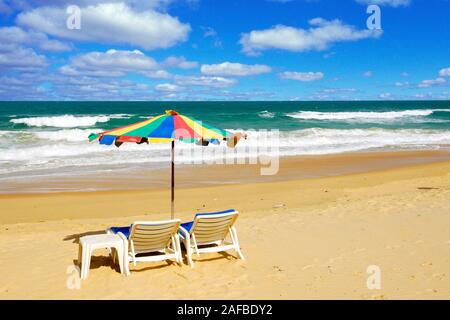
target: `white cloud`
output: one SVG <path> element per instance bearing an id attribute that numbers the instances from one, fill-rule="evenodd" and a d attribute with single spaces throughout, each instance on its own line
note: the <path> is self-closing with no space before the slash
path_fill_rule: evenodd
<path id="1" fill-rule="evenodd" d="M 256 30 L 241 35 L 240 43 L 241 43 L 243 52 L 249 55 L 259 55 L 263 50 L 278 49 L 299 52 L 314 50 L 324 50 L 333 44 L 338 42 L 353 41 L 370 38 L 376 38 L 380 36 L 383 31 L 377 30 L 367 30 L 369 29 L 357 30 L 353 26 L 344 24 L 339 19 L 329 21 L 322 18 L 316 18 L 309 21 L 311 27 L 307 29 L 296 28 L 282 25 L 275 26 L 269 29 L 261 30 Z"/>
<path id="2" fill-rule="evenodd" d="M 419 94 L 414 94 L 413 97 L 417 99 L 429 99 L 433 98 L 433 95 L 431 93 L 427 93 L 423 94 L 424 93 L 417 93 Z"/>
<path id="3" fill-rule="evenodd" d="M 444 68 L 439 71 L 439 76 L 442 77 L 450 77 L 450 67 L 446 68 Z"/>
<path id="4" fill-rule="evenodd" d="M 221 76 L 246 76 L 257 75 L 271 72 L 272 69 L 269 66 L 256 64 L 257 65 L 248 65 L 244 64 L 227 62 L 224 62 L 220 64 L 212 64 L 210 65 L 206 64 L 201 66 L 201 73 L 206 75 Z"/>
<path id="5" fill-rule="evenodd" d="M 182 90 L 183 88 L 177 85 L 168 83 L 163 83 L 165 84 L 157 84 L 159 85 L 155 86 L 155 90 L 163 92 L 177 92 Z"/>
<path id="6" fill-rule="evenodd" d="M 369 71 L 364 72 L 363 75 L 365 77 L 372 77 L 373 76 L 373 72 L 369 70 Z"/>
<path id="7" fill-rule="evenodd" d="M 210 27 L 202 27 L 200 28 L 204 31 L 203 35 L 205 38 L 212 37 L 216 37 L 217 35 L 217 34 L 216 30 Z"/>
<path id="8" fill-rule="evenodd" d="M 334 56 L 335 55 L 337 54 L 334 52 L 328 52 L 330 53 L 325 53 L 323 56 L 323 58 L 328 59 Z"/>
<path id="9" fill-rule="evenodd" d="M 65 99 L 78 100 L 140 100 L 145 99 L 144 95 L 149 89 L 148 85 L 128 80 L 115 79 L 111 80 L 101 79 L 83 76 L 72 77 L 60 76 L 57 78 L 52 79 L 54 90 L 59 96 Z"/>
<path id="10" fill-rule="evenodd" d="M 167 68 L 177 68 L 186 69 L 196 67 L 199 63 L 192 61 L 188 61 L 183 57 L 178 57 L 172 56 L 159 63 L 139 50 L 132 51 L 111 49 L 105 52 L 90 52 L 85 54 L 72 57 L 69 64 L 63 66 L 59 69 L 62 74 L 73 76 L 83 75 L 86 76 L 111 77 L 118 77 L 126 75 L 128 73 L 137 73 L 150 78 L 159 79 L 168 79 L 173 78 L 173 75 L 164 69 Z"/>
<path id="11" fill-rule="evenodd" d="M 218 36 L 218 34 L 214 28 L 202 26 L 201 28 L 203 31 L 203 37 L 206 38 L 211 38 L 213 47 L 217 48 L 221 48 L 223 45 L 221 40 Z"/>
<path id="12" fill-rule="evenodd" d="M 30 48 L 17 47 L 11 50 L 0 50 L 0 70 L 16 69 L 25 71 L 28 70 L 33 70 L 43 68 L 47 66 L 46 57 L 42 55 L 38 55 L 34 50 Z"/>
<path id="13" fill-rule="evenodd" d="M 183 56 L 179 57 L 174 56 L 170 56 L 160 64 L 164 67 L 171 68 L 175 67 L 183 69 L 190 69 L 195 68 L 198 66 L 198 62 L 194 61 L 189 61 L 184 57 Z"/>
<path id="14" fill-rule="evenodd" d="M 215 97 L 221 99 L 225 98 L 226 100 L 235 101 L 253 100 L 257 99 L 259 100 L 262 98 L 266 99 L 271 98 L 275 95 L 271 92 L 261 91 L 239 92 L 233 92 L 224 90 L 224 91 L 219 92 L 215 92 Z"/>
<path id="15" fill-rule="evenodd" d="M 281 79 L 285 79 L 301 81 L 314 81 L 322 79 L 325 75 L 321 72 L 284 72 L 280 74 L 279 75 Z"/>
<path id="16" fill-rule="evenodd" d="M 354 93 L 358 92 L 358 89 L 354 88 L 327 88 L 320 91 L 319 92 L 319 93 L 324 94 L 335 94 L 350 93 Z"/>
<path id="17" fill-rule="evenodd" d="M 199 76 L 179 76 L 175 78 L 177 85 L 186 86 L 201 86 L 219 88 L 223 88 L 231 86 L 237 83 L 237 81 L 233 79 L 230 79 L 222 77 Z"/>
<path id="18" fill-rule="evenodd" d="M 126 3 L 105 3 L 82 7 L 81 30 L 71 30 L 66 27 L 67 14 L 64 8 L 49 6 L 40 7 L 20 13 L 16 19 L 18 24 L 53 36 L 71 40 L 115 44 L 125 44 L 134 45 L 149 50 L 159 48 L 167 48 L 186 40 L 191 29 L 189 25 L 181 23 L 178 19 L 167 14 L 158 12 L 152 9 L 138 11 L 131 8 Z"/>
<path id="19" fill-rule="evenodd" d="M 387 93 L 383 93 L 379 94 L 379 98 L 382 99 L 389 100 L 387 99 L 392 99 L 393 97 L 392 93 L 386 92 Z"/>
<path id="20" fill-rule="evenodd" d="M 103 3 L 125 3 L 132 8 L 139 10 L 153 9 L 164 10 L 171 4 L 177 0 L 144 0 L 146 1 L 138 0 L 30 0 L 26 1 L 20 0 L 7 0 L 10 6 L 10 10 L 16 10 L 23 11 L 31 9 L 32 7 L 53 6 L 53 7 L 60 6 L 77 5 L 81 7 L 91 5 L 95 5 Z M 0 4 L 4 1 L 0 0 Z"/>
<path id="21" fill-rule="evenodd" d="M 165 70 L 154 70 L 156 71 L 151 70 L 149 71 L 140 71 L 139 73 L 147 77 L 155 79 L 169 79 L 173 77 L 174 76 Z"/>
<path id="22" fill-rule="evenodd" d="M 420 88 L 425 88 L 433 86 L 440 85 L 446 83 L 446 81 L 444 78 L 438 77 L 439 78 L 428 80 L 423 80 L 416 86 Z"/>
<path id="23" fill-rule="evenodd" d="M 24 44 L 33 46 L 34 44 L 41 49 L 47 51 L 52 51 L 56 52 L 67 51 L 71 49 L 71 46 L 67 44 L 57 40 L 52 40 L 47 37 L 47 35 L 41 32 L 31 31 L 33 30 L 26 31 L 20 28 L 15 26 L 7 27 L 0 28 L 0 46 L 16 46 Z"/>
<path id="24" fill-rule="evenodd" d="M 80 76 L 101 77 L 120 77 L 125 75 L 125 73 L 121 71 L 99 69 L 95 70 L 83 70 L 77 69 L 69 65 L 65 65 L 61 67 L 60 66 L 59 71 L 60 73 L 69 76 Z"/>
<path id="25" fill-rule="evenodd" d="M 106 76 L 117 77 L 122 76 L 129 72 L 137 72 L 155 70 L 159 67 L 155 60 L 145 55 L 139 50 L 130 51 L 122 50 L 116 50 L 112 49 L 105 52 L 92 52 L 74 57 L 70 60 L 70 65 L 66 65 L 60 68 L 60 72 L 67 75 L 79 75 L 102 76 Z"/>
<path id="26" fill-rule="evenodd" d="M 409 87 L 409 85 L 410 85 L 408 81 L 404 81 L 406 82 L 396 82 L 395 85 L 397 87 Z"/>
<path id="27" fill-rule="evenodd" d="M 359 3 L 367 5 L 375 4 L 376 5 L 384 5 L 394 7 L 404 6 L 408 6 L 411 2 L 411 0 L 355 0 Z"/>

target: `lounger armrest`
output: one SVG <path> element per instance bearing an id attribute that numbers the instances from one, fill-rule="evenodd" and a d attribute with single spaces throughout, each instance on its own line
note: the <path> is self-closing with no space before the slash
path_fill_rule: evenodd
<path id="1" fill-rule="evenodd" d="M 180 226 L 179 229 L 179 231 L 181 231 L 180 235 L 185 239 L 190 238 L 190 234 L 184 227 Z"/>
<path id="2" fill-rule="evenodd" d="M 115 235 L 118 235 L 122 240 L 124 244 L 124 247 L 127 246 L 128 242 L 128 238 L 121 232 L 119 232 Z"/>

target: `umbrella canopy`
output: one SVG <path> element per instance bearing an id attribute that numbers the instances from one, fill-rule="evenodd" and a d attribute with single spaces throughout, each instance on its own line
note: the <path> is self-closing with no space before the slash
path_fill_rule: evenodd
<path id="1" fill-rule="evenodd" d="M 185 116 L 180 114 L 173 110 L 167 110 L 165 114 L 154 117 L 147 120 L 101 133 L 97 134 L 91 134 L 88 139 L 92 141 L 98 138 L 101 144 L 110 145 L 114 143 L 118 146 L 125 142 L 132 142 L 139 143 L 150 142 L 154 143 L 169 142 L 175 139 L 185 142 L 210 142 L 216 144 L 220 143 L 220 141 L 232 136 L 232 134 L 226 131 Z"/>
<path id="2" fill-rule="evenodd" d="M 172 147 L 171 150 L 172 159 L 171 172 L 171 217 L 174 218 L 174 194 L 175 178 L 174 180 L 175 164 L 174 141 L 177 140 L 190 143 L 197 143 L 206 147 L 209 143 L 218 144 L 225 139 L 229 147 L 234 147 L 241 137 L 247 138 L 245 135 L 237 134 L 232 134 L 226 131 L 185 116 L 180 114 L 173 110 L 167 110 L 165 114 L 154 117 L 144 121 L 100 133 L 93 133 L 89 136 L 89 140 L 93 141 L 98 139 L 100 144 L 107 145 L 115 144 L 119 148 L 124 142 L 132 142 L 140 144 L 145 143 L 156 143 L 171 142 Z"/>

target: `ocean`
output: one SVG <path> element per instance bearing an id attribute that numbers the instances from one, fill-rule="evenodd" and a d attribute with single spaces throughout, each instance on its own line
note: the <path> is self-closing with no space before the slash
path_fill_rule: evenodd
<path id="1" fill-rule="evenodd" d="M 450 101 L 365 101 L 361 102 L 0 102 L 0 182 L 13 179 L 29 179 L 42 177 L 100 173 L 104 171 L 166 167 L 170 158 L 169 146 L 165 144 L 143 145 L 127 144 L 118 149 L 113 146 L 106 146 L 88 142 L 87 137 L 92 132 L 98 132 L 136 122 L 162 113 L 169 108 L 225 129 L 251 132 L 247 141 L 242 142 L 242 146 L 249 146 L 260 130 L 279 130 L 279 146 L 281 156 L 331 154 L 347 152 L 391 150 L 432 150 L 450 148 Z"/>

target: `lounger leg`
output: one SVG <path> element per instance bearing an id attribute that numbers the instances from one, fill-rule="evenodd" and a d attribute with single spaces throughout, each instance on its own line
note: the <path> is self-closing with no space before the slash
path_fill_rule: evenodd
<path id="1" fill-rule="evenodd" d="M 129 264 L 130 262 L 127 251 L 124 250 L 122 259 L 123 267 L 124 272 L 125 276 L 130 276 L 131 272 L 130 274 Z"/>
<path id="2" fill-rule="evenodd" d="M 136 259 L 136 254 L 134 250 L 134 245 L 133 240 L 130 240 L 131 251 L 132 255 L 133 266 L 136 267 L 136 262 L 135 257 Z"/>
<path id="3" fill-rule="evenodd" d="M 194 267 L 194 264 L 192 260 L 192 250 L 189 237 L 185 238 L 187 239 L 183 239 L 184 245 L 186 249 L 186 253 L 187 259 L 188 264 L 192 267 Z"/>
<path id="4" fill-rule="evenodd" d="M 80 279 L 83 279 L 83 273 L 85 268 L 84 265 L 85 261 L 84 254 L 84 247 L 80 242 L 79 249 L 79 257 L 78 259 L 80 271 Z"/>
<path id="5" fill-rule="evenodd" d="M 124 253 L 123 252 L 124 250 L 123 245 L 119 245 L 116 249 L 117 260 L 119 261 L 120 270 L 122 275 L 125 274 L 124 265 L 124 261 L 123 257 Z"/>
<path id="6" fill-rule="evenodd" d="M 82 279 L 86 279 L 86 271 L 87 265 L 86 267 L 88 256 L 87 258 L 88 245 L 82 245 L 81 262 L 81 267 L 80 278 Z"/>
<path id="7" fill-rule="evenodd" d="M 83 245 L 79 244 L 78 257 L 77 264 L 79 267 L 81 271 L 82 265 L 82 246 Z M 81 274 L 80 275 L 81 277 Z"/>
<path id="8" fill-rule="evenodd" d="M 236 251 L 238 255 L 241 260 L 245 260 L 244 256 L 241 251 L 238 239 L 236 227 L 235 229 L 234 225 L 231 229 L 232 236 L 232 240 L 233 242 L 235 247 L 235 251 Z"/>
<path id="9" fill-rule="evenodd" d="M 83 245 L 83 259 L 82 257 L 83 262 L 81 274 L 82 274 L 82 279 L 87 279 L 89 274 L 90 265 L 91 255 L 91 248 L 89 245 L 85 245 L 84 247 Z"/>
<path id="10" fill-rule="evenodd" d="M 177 262 L 180 264 L 178 265 L 182 265 L 182 258 L 181 251 L 180 238 L 178 234 L 176 234 L 174 238 L 175 238 L 175 249 L 177 256 Z"/>
<path id="11" fill-rule="evenodd" d="M 129 264 L 130 263 L 129 259 L 129 255 L 128 250 L 129 250 L 128 245 L 128 240 L 125 239 L 123 242 L 123 254 L 120 258 L 123 262 L 125 273 L 126 277 L 130 275 Z"/>
<path id="12" fill-rule="evenodd" d="M 197 257 L 201 256 L 200 255 L 198 251 L 198 248 L 196 240 L 195 234 L 192 234 L 192 239 L 194 247 L 195 252 Z"/>
<path id="13" fill-rule="evenodd" d="M 119 232 L 118 234 L 120 238 L 121 236 L 122 242 L 122 249 L 123 247 L 122 255 L 119 255 L 118 259 L 122 260 L 125 275 L 128 276 L 130 275 L 129 264 L 129 251 L 128 253 L 129 247 L 129 242 L 128 240 L 123 233 Z"/>

